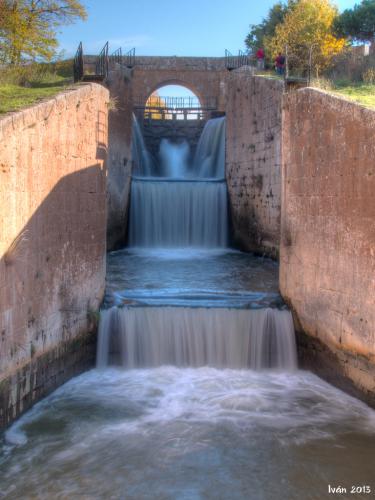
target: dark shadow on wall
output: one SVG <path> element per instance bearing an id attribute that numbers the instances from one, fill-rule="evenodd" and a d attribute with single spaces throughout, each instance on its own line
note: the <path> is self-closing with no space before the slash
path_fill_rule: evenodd
<path id="1" fill-rule="evenodd" d="M 101 160 L 98 163 L 63 177 L 54 187 L 36 210 L 0 259 L 0 428 L 6 426 L 34 403 L 71 377 L 91 366 L 95 358 L 95 336 L 98 310 L 104 291 L 106 239 L 106 167 Z M 97 142 L 97 160 L 106 159 L 105 143 Z M 22 206 L 28 199 L 23 192 L 18 192 L 16 201 Z"/>

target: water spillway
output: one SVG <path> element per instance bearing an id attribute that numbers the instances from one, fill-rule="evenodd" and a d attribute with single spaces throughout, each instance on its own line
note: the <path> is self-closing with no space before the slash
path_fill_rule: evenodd
<path id="1" fill-rule="evenodd" d="M 230 254 L 227 188 L 225 177 L 225 117 L 209 120 L 205 125 L 194 155 L 190 155 L 187 141 L 172 142 L 166 139 L 161 140 L 158 161 L 151 158 L 147 150 L 138 123 L 133 130 L 133 146 L 135 162 L 135 174 L 132 179 L 128 236 L 129 249 L 134 248 L 132 256 L 126 255 L 119 259 L 112 279 L 122 284 L 107 293 L 107 303 L 115 306 L 102 312 L 99 334 L 98 353 L 98 366 L 103 367 L 113 363 L 128 368 L 147 368 L 167 365 L 199 367 L 210 366 L 219 368 L 296 369 L 296 352 L 292 319 L 289 311 L 274 307 L 276 294 L 266 286 L 260 290 L 251 275 L 253 263 L 248 260 L 244 266 L 235 253 Z M 132 268 L 140 261 L 135 284 L 123 283 L 121 277 L 124 259 L 132 260 Z M 240 273 L 250 276 L 250 287 L 238 292 Z M 153 256 L 145 260 L 145 252 L 154 250 Z M 157 262 L 156 274 L 150 265 L 150 260 Z M 214 268 L 214 280 L 207 270 L 210 266 Z M 223 278 L 221 262 L 228 266 Z M 203 280 L 198 284 L 195 273 L 203 276 Z M 230 257 L 220 258 L 217 254 L 218 250 Z M 205 250 L 205 259 L 196 253 Z M 148 281 L 139 277 L 147 274 Z M 183 269 L 187 270 L 176 279 Z M 149 279 L 152 273 L 155 281 Z"/>
<path id="2" fill-rule="evenodd" d="M 206 248 L 228 247 L 228 210 L 227 187 L 224 174 L 225 117 L 207 121 L 192 162 L 188 162 L 189 146 L 186 140 L 175 144 L 165 139 L 161 140 L 158 164 L 152 160 L 146 148 L 139 126 L 135 119 L 133 131 L 133 145 L 136 175 L 132 178 L 130 204 L 128 243 L 132 247 L 185 248 L 187 247 Z"/>
<path id="3" fill-rule="evenodd" d="M 129 245 L 136 247 L 172 247 L 176 248 L 192 247 L 203 248 L 226 247 L 228 243 L 227 198 L 227 186 L 224 180 L 201 181 L 149 178 L 136 177 L 132 179 L 130 214 L 129 219 Z"/>
<path id="4" fill-rule="evenodd" d="M 289 311 L 273 309 L 243 310 L 219 308 L 153 307 L 114 307 L 103 312 L 100 327 L 97 361 L 97 366 L 101 368 L 113 364 L 129 368 L 140 368 L 170 365 L 181 367 L 199 367 L 206 366 L 237 369 L 244 368 L 260 369 L 269 368 L 292 370 L 296 368 L 296 351 L 292 320 Z"/>

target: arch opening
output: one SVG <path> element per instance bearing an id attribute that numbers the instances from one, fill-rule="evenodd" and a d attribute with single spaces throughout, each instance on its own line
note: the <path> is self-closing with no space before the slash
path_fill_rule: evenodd
<path id="1" fill-rule="evenodd" d="M 167 84 L 159 87 L 150 94 L 146 101 L 144 114 L 145 118 L 157 120 L 170 120 L 174 119 L 181 120 L 198 120 L 203 118 L 202 106 L 200 98 L 191 90 L 187 87 L 179 84 Z"/>

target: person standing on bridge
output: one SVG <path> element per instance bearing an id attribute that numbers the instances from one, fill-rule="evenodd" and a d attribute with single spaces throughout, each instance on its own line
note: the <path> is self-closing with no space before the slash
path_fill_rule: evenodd
<path id="1" fill-rule="evenodd" d="M 258 70 L 264 70 L 265 68 L 265 53 L 263 48 L 259 48 L 256 53 L 257 67 Z"/>

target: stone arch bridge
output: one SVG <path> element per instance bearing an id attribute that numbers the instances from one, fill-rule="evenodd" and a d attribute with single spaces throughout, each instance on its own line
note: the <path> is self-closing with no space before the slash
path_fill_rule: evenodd
<path id="1" fill-rule="evenodd" d="M 110 196 L 109 203 L 109 222 L 108 226 L 110 247 L 113 243 L 111 235 L 124 234 L 124 222 L 127 218 L 126 205 L 123 201 L 128 195 L 131 171 L 131 150 L 132 116 L 133 112 L 138 113 L 139 117 L 143 116 L 142 107 L 146 105 L 147 99 L 153 92 L 166 85 L 175 84 L 183 86 L 192 91 L 199 99 L 202 109 L 221 114 L 226 113 L 227 80 L 230 74 L 226 67 L 225 58 L 195 57 L 145 57 L 137 56 L 135 65 L 131 68 L 126 67 L 110 59 L 107 78 L 105 83 L 110 92 L 112 109 L 109 116 L 109 176 L 108 180 Z"/>

